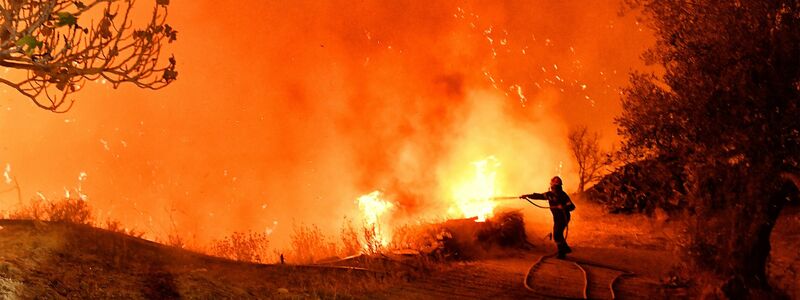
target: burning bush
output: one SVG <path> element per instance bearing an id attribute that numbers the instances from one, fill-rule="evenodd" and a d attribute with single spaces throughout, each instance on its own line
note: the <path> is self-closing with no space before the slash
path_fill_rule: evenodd
<path id="1" fill-rule="evenodd" d="M 509 211 L 499 213 L 483 222 L 476 222 L 472 219 L 450 220 L 444 223 L 444 227 L 450 234 L 452 238 L 444 240 L 444 251 L 451 254 L 449 256 L 462 259 L 471 259 L 489 255 L 497 249 L 509 249 L 513 248 L 524 249 L 528 247 L 527 238 L 524 227 L 524 220 L 522 214 L 518 211 Z"/>
<path id="2" fill-rule="evenodd" d="M 520 211 L 508 211 L 499 213 L 483 222 L 475 222 L 476 218 L 451 220 L 438 224 L 430 224 L 415 226 L 406 226 L 396 229 L 390 247 L 397 249 L 411 249 L 435 258 L 460 260 L 465 259 L 472 259 L 492 255 L 495 249 L 525 249 L 529 246 L 524 226 L 524 219 Z"/>
<path id="3" fill-rule="evenodd" d="M 479 229 L 476 236 L 481 245 L 496 245 L 507 248 L 524 248 L 528 245 L 523 216 L 520 211 L 510 211 L 501 213 L 494 217 L 487 220 Z"/>

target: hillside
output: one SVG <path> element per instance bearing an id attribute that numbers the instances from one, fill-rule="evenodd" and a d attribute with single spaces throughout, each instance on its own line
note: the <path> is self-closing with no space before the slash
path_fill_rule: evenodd
<path id="1" fill-rule="evenodd" d="M 196 253 L 88 226 L 21 220 L 0 220 L 0 299 L 103 299 L 112 298 L 135 299 L 313 299 L 321 298 L 394 299 L 440 299 L 444 298 L 493 299 L 546 299 L 556 297 L 579 298 L 609 298 L 613 295 L 625 299 L 649 298 L 654 299 L 685 297 L 698 290 L 663 286 L 670 280 L 672 267 L 682 260 L 668 244 L 672 234 L 668 226 L 637 215 L 602 215 L 583 205 L 583 214 L 576 215 L 570 239 L 575 251 L 567 261 L 547 257 L 553 250 L 550 240 L 541 239 L 549 226 L 547 220 L 537 219 L 536 211 L 525 211 L 526 228 L 532 247 L 456 262 L 416 261 L 400 255 L 370 257 L 360 256 L 319 265 L 268 265 L 237 262 Z M 773 255 L 770 266 L 771 281 L 792 297 L 797 297 L 798 262 L 797 249 L 800 240 L 800 211 L 791 208 L 777 225 L 773 237 Z M 633 273 L 621 277 L 622 271 Z"/>
<path id="2" fill-rule="evenodd" d="M 0 298 L 8 297 L 58 299 L 136 298 L 165 299 L 188 298 L 268 298 L 276 296 L 319 296 L 323 297 L 358 296 L 377 288 L 387 281 L 369 272 L 328 267 L 261 265 L 230 261 L 169 247 L 149 241 L 86 226 L 28 221 L 0 220 Z"/>

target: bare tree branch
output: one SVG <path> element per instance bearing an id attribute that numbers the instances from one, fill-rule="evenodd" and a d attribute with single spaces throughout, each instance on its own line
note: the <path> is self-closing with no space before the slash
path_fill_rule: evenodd
<path id="1" fill-rule="evenodd" d="M 586 126 L 579 126 L 569 132 L 568 136 L 569 146 L 578 166 L 579 178 L 579 191 L 583 192 L 587 186 L 600 180 L 603 175 L 603 170 L 607 163 L 607 154 L 602 151 L 599 147 L 599 134 L 595 132 L 590 133 Z"/>

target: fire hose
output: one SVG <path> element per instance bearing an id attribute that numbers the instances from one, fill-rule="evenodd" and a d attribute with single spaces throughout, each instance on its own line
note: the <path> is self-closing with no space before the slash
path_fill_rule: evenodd
<path id="1" fill-rule="evenodd" d="M 635 273 L 617 268 L 590 262 L 583 261 L 579 262 L 575 261 L 571 261 L 573 265 L 577 267 L 582 273 L 584 279 L 582 293 L 582 299 L 588 299 L 588 273 L 582 264 L 604 268 L 619 272 L 608 285 L 612 299 L 616 299 L 616 294 L 614 288 L 614 284 L 621 278 L 627 276 L 635 276 Z M 527 290 L 541 296 L 549 297 L 553 297 L 553 295 L 547 295 L 540 293 L 528 284 L 532 274 L 546 258 L 550 258 L 556 255 L 557 252 L 554 253 L 543 255 L 530 267 L 524 279 L 524 285 Z M 492 200 L 508 200 L 523 199 L 538 208 L 547 209 L 551 207 L 539 205 L 529 199 L 524 197 L 503 196 L 501 197 L 493 197 Z M 569 231 L 569 225 L 566 225 L 565 240 L 567 239 Z"/>
<path id="2" fill-rule="evenodd" d="M 550 208 L 549 206 L 545 206 L 539 205 L 527 198 L 523 198 L 516 196 L 504 196 L 500 197 L 494 197 L 490 199 L 493 200 L 510 200 L 523 199 L 530 203 L 531 204 L 539 208 L 545 209 L 549 209 Z"/>

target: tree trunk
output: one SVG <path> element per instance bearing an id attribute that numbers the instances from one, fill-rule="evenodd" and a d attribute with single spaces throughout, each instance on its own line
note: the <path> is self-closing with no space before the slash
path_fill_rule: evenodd
<path id="1" fill-rule="evenodd" d="M 692 189 L 693 202 L 697 204 L 697 218 L 692 229 L 692 242 L 688 250 L 696 266 L 703 270 L 710 271 L 722 281 L 721 291 L 730 299 L 760 298 L 771 292 L 766 273 L 766 266 L 770 251 L 770 234 L 785 202 L 785 190 L 781 186 L 788 183 L 780 181 L 774 172 L 754 172 L 749 168 L 745 169 L 733 167 L 725 170 L 704 170 L 705 173 Z"/>
<path id="2" fill-rule="evenodd" d="M 579 180 L 578 191 L 581 193 L 583 193 L 585 189 L 586 179 L 585 171 L 582 167 L 579 171 Z"/>
<path id="3" fill-rule="evenodd" d="M 723 267 L 722 272 L 724 283 L 721 290 L 731 299 L 743 298 L 750 298 L 770 290 L 766 270 L 767 260 L 771 251 L 770 235 L 781 209 L 771 209 L 767 211 L 744 210 L 740 218 L 730 218 L 737 221 L 744 226 L 742 233 L 730 237 L 731 239 L 727 246 L 732 248 L 727 249 L 730 256 L 727 262 L 723 257 L 721 261 Z M 745 224 L 750 220 L 752 224 Z"/>

